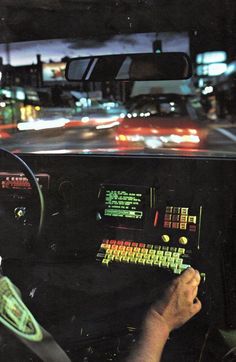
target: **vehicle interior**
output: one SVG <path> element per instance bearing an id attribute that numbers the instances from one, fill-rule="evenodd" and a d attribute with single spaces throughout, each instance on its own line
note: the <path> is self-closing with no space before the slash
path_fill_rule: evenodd
<path id="1" fill-rule="evenodd" d="M 102 55 L 102 46 L 117 36 L 155 34 L 155 40 L 161 32 L 170 34 L 171 50 L 183 52 L 176 44 L 176 34 L 187 34 L 187 47 L 192 63 L 195 92 L 192 103 L 197 102 L 196 113 L 201 108 L 207 115 L 202 124 L 208 129 L 209 138 L 202 148 L 170 146 L 143 147 L 137 150 L 130 146 L 123 148 L 112 142 L 113 130 L 104 125 L 88 127 L 86 114 L 79 120 L 78 112 L 68 109 L 71 101 L 80 109 L 84 103 L 105 104 L 107 108 L 122 106 L 119 118 L 127 118 L 124 111 L 154 100 L 156 92 L 175 94 L 173 90 L 160 91 L 160 80 L 154 95 L 147 95 L 147 91 L 132 95 L 133 83 L 119 80 L 111 81 L 102 68 L 102 80 L 92 79 L 90 88 L 88 80 L 70 82 L 37 84 L 38 80 L 33 78 L 35 90 L 48 95 L 53 90 L 55 95 L 59 84 L 66 100 L 61 107 L 47 108 L 37 103 L 33 103 L 34 115 L 22 120 L 15 109 L 18 100 L 1 99 L 0 107 L 7 107 L 8 101 L 15 110 L 11 115 L 17 118 L 17 124 L 27 124 L 10 133 L 11 121 L 6 121 L 6 111 L 1 110 L 0 191 L 1 237 L 0 250 L 2 274 L 8 277 L 19 290 L 22 299 L 36 319 L 55 339 L 72 361 L 96 362 L 125 361 L 139 336 L 143 319 L 149 307 L 157 298 L 161 298 L 171 281 L 190 265 L 198 269 L 202 278 L 198 296 L 202 303 L 202 311 L 180 329 L 172 332 L 163 352 L 162 360 L 170 362 L 227 361 L 224 357 L 236 344 L 235 240 L 236 226 L 236 157 L 234 116 L 229 107 L 225 117 L 212 118 L 214 102 L 211 94 L 200 94 L 195 71 L 195 58 L 198 53 L 220 50 L 227 51 L 228 63 L 236 56 L 235 33 L 236 5 L 230 0 L 185 1 L 123 0 L 106 1 L 76 0 L 19 1 L 3 0 L 0 5 L 1 15 L 0 23 L 1 88 L 22 87 L 28 86 L 26 73 L 36 66 L 22 63 L 26 70 L 14 64 L 14 48 L 23 51 L 31 47 L 39 58 L 40 49 L 34 44 L 47 40 L 50 49 L 55 39 L 88 39 L 77 43 L 73 40 L 70 53 L 60 55 L 69 59 L 81 56 Z M 42 360 L 17 339 L 14 334 L 2 325 L 0 335 L 0 360 L 8 362 L 36 362 Z M 146 52 L 142 49 L 132 49 L 132 41 L 128 40 L 129 51 L 124 47 L 110 49 L 108 55 Z M 102 91 L 102 99 L 89 101 L 89 95 Z M 57 119 L 56 128 L 39 128 L 43 121 L 51 125 Z M 95 49 L 95 54 L 85 54 L 79 51 L 85 44 L 89 50 Z M 215 79 L 206 77 L 204 91 L 213 86 L 209 82 Z M 38 129 L 26 127 L 39 120 Z M 142 254 L 155 255 L 159 258 L 145 258 Z M 152 35 L 149 52 L 153 52 L 153 39 Z M 161 46 L 165 52 L 165 40 Z M 220 108 L 220 104 L 215 106 L 214 111 Z M 144 85 L 149 82 L 143 77 Z M 25 104 L 24 113 L 29 110 Z"/>

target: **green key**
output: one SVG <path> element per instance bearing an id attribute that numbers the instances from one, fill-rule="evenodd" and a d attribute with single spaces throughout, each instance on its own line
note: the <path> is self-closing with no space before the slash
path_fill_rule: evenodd
<path id="1" fill-rule="evenodd" d="M 188 264 L 183 264 L 182 263 L 181 268 L 182 271 L 187 269 L 188 268 L 192 266 Z"/>
<path id="2" fill-rule="evenodd" d="M 181 274 L 181 270 L 177 268 L 176 269 L 175 268 L 173 272 L 175 273 L 173 274 Z"/>
<path id="3" fill-rule="evenodd" d="M 110 260 L 104 258 L 102 261 L 102 264 L 107 265 L 108 267 L 108 265 L 110 261 Z"/>
<path id="4" fill-rule="evenodd" d="M 149 254 L 155 255 L 156 254 L 156 250 L 150 249 L 149 252 Z"/>

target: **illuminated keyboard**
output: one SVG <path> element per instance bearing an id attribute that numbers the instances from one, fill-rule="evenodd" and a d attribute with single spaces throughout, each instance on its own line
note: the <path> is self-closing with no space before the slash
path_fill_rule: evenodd
<path id="1" fill-rule="evenodd" d="M 100 248 L 97 254 L 96 259 L 106 266 L 108 266 L 112 263 L 117 263 L 134 264 L 156 268 L 166 268 L 170 270 L 175 274 L 179 274 L 191 265 L 189 264 L 190 258 L 190 252 L 184 248 L 157 245 L 127 241 L 106 239 L 101 243 Z"/>

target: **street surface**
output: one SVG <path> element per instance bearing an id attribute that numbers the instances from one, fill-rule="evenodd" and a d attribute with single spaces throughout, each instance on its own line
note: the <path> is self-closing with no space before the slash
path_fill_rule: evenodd
<path id="1" fill-rule="evenodd" d="M 93 152 L 113 152 L 118 150 L 115 140 L 115 136 L 114 131 L 97 131 L 87 129 L 75 128 L 66 129 L 60 128 L 36 131 L 21 131 L 12 135 L 12 138 L 5 140 L 1 140 L 1 146 L 13 152 L 61 153 L 78 152 L 88 153 Z M 236 124 L 221 123 L 211 125 L 206 146 L 204 149 L 207 150 L 225 153 L 236 153 Z M 158 149 L 156 151 L 158 154 Z"/>

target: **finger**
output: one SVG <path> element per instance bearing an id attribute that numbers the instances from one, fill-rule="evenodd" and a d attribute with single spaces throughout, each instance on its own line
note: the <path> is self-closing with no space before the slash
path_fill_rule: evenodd
<path id="1" fill-rule="evenodd" d="M 191 279 L 193 280 L 191 280 L 186 284 L 189 284 L 189 286 L 194 287 L 199 286 L 199 285 L 201 281 L 201 280 L 198 270 L 195 275 L 196 276 Z"/>
<path id="2" fill-rule="evenodd" d="M 193 301 L 197 296 L 198 292 L 198 286 L 197 286 L 193 288 L 192 293 L 192 297 Z"/>
<path id="3" fill-rule="evenodd" d="M 183 281 L 183 282 L 187 283 L 192 280 L 195 275 L 195 270 L 191 267 L 188 268 L 180 275 L 179 280 Z"/>
<path id="4" fill-rule="evenodd" d="M 202 304 L 200 300 L 196 297 L 195 300 L 194 304 L 193 302 L 192 311 L 193 315 L 197 314 L 201 309 L 202 308 Z"/>
<path id="5" fill-rule="evenodd" d="M 200 274 L 198 270 L 194 270 L 195 273 L 193 274 L 192 279 L 191 279 L 186 283 L 194 285 L 195 287 L 195 285 L 199 285 L 199 284 L 201 280 Z"/>

